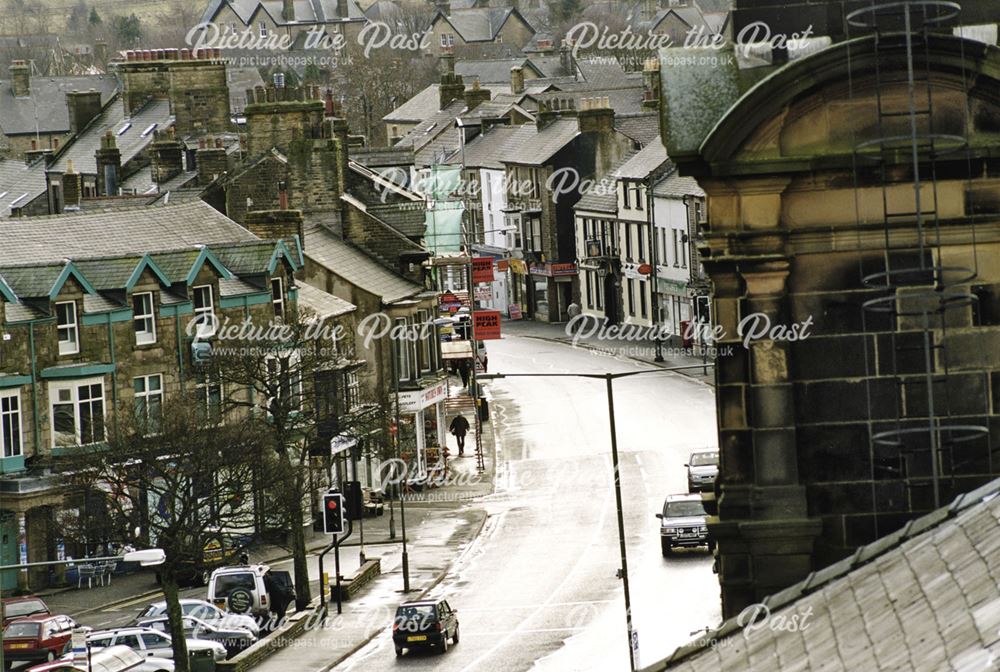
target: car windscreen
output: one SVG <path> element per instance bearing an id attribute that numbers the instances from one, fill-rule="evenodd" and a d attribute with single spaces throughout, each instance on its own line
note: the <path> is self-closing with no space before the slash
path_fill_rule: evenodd
<path id="1" fill-rule="evenodd" d="M 144 609 L 140 612 L 137 618 L 150 618 L 158 616 L 161 614 L 161 609 L 155 604 L 150 604 Z"/>
<path id="2" fill-rule="evenodd" d="M 425 624 L 436 622 L 437 618 L 436 608 L 432 605 L 422 605 L 418 606 L 407 606 L 398 608 L 396 614 L 396 622 L 401 629 L 406 629 L 408 625 L 414 625 L 417 627 L 425 627 Z"/>
<path id="3" fill-rule="evenodd" d="M 40 623 L 34 622 L 20 623 L 16 622 L 8 625 L 3 632 L 4 638 L 23 637 L 38 637 L 40 630 Z"/>
<path id="4" fill-rule="evenodd" d="M 215 596 L 218 598 L 224 598 L 229 596 L 234 590 L 241 589 L 253 592 L 256 588 L 253 574 L 249 573 L 230 574 L 218 575 L 215 580 Z"/>
<path id="5" fill-rule="evenodd" d="M 7 619 L 25 616 L 38 613 L 47 613 L 48 610 L 43 602 L 39 600 L 27 600 L 4 604 L 4 618 Z"/>
<path id="6" fill-rule="evenodd" d="M 707 515 L 701 501 L 676 501 L 674 502 L 669 502 L 665 505 L 664 516 L 670 518 L 701 516 Z"/>
<path id="7" fill-rule="evenodd" d="M 718 453 L 696 453 L 691 456 L 690 465 L 694 467 L 714 465 L 718 465 Z"/>

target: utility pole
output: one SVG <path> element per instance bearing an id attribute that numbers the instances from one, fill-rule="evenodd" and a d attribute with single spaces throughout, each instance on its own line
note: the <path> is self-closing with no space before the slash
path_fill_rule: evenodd
<path id="1" fill-rule="evenodd" d="M 401 480 L 397 479 L 395 486 L 398 490 L 402 539 L 402 566 L 404 586 L 403 593 L 409 593 L 410 589 L 408 557 L 405 521 L 405 489 L 403 483 L 407 477 L 407 472 L 405 466 Z M 399 347 L 398 341 L 392 341 L 391 351 L 393 379 L 395 398 L 395 422 L 396 430 L 394 441 L 396 447 L 395 454 L 397 468 L 401 460 L 401 437 L 399 383 L 396 348 Z"/>

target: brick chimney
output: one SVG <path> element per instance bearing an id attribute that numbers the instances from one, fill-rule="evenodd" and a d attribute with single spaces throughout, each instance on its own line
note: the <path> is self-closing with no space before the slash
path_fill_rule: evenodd
<path id="1" fill-rule="evenodd" d="M 482 89 L 478 78 L 473 81 L 472 88 L 464 92 L 464 99 L 468 110 L 473 110 L 481 104 L 485 102 L 490 102 L 492 95 L 490 89 Z"/>
<path id="2" fill-rule="evenodd" d="M 88 123 L 100 113 L 102 108 L 100 92 L 92 89 L 83 92 L 74 90 L 66 94 L 67 107 L 69 113 L 70 133 L 76 135 L 86 127 Z"/>
<path id="3" fill-rule="evenodd" d="M 338 18 L 344 19 L 349 18 L 349 13 L 348 4 L 347 0 L 337 0 L 337 14 Z"/>
<path id="4" fill-rule="evenodd" d="M 512 94 L 522 94 L 525 89 L 525 80 L 523 66 L 512 66 L 510 70 L 510 86 Z"/>
<path id="5" fill-rule="evenodd" d="M 660 64 L 658 58 L 653 57 L 648 59 L 644 63 L 643 75 L 644 83 L 644 96 L 642 106 L 647 109 L 658 109 L 660 101 Z"/>
<path id="6" fill-rule="evenodd" d="M 73 162 L 71 159 L 67 161 L 67 166 L 63 178 L 63 197 L 65 205 L 65 209 L 79 208 L 82 191 L 82 184 L 81 175 L 74 170 Z"/>
<path id="7" fill-rule="evenodd" d="M 201 147 L 201 140 L 199 144 L 199 148 L 196 152 L 196 164 L 198 176 L 198 184 L 202 186 L 209 184 L 222 175 L 228 170 L 228 163 L 226 151 L 222 146 L 221 140 L 209 138 L 204 147 Z"/>
<path id="8" fill-rule="evenodd" d="M 275 148 L 287 154 L 295 141 L 323 137 L 323 123 L 326 107 L 319 88 L 315 86 L 297 87 L 267 87 L 259 86 L 254 89 L 247 90 L 247 104 L 245 108 L 247 123 L 248 155 L 256 156 Z"/>
<path id="9" fill-rule="evenodd" d="M 120 151 L 117 147 L 115 138 L 111 130 L 108 130 L 101 140 L 101 146 L 95 153 L 97 169 L 97 194 L 108 196 L 118 196 L 122 169 Z"/>
<path id="10" fill-rule="evenodd" d="M 582 98 L 578 115 L 578 122 L 581 133 L 605 133 L 609 134 L 614 132 L 614 124 L 615 114 L 610 105 L 608 97 Z"/>
<path id="11" fill-rule="evenodd" d="M 538 112 L 536 116 L 536 125 L 540 129 L 545 127 L 555 120 L 561 117 L 569 117 L 576 116 L 577 112 L 575 102 L 572 98 L 558 98 L 554 97 L 543 101 L 539 101 Z"/>
<path id="12" fill-rule="evenodd" d="M 30 96 L 30 66 L 25 60 L 14 60 L 9 67 L 9 71 L 11 78 L 11 84 L 12 92 L 14 97 L 26 97 Z"/>
<path id="13" fill-rule="evenodd" d="M 575 64 L 572 52 L 572 40 L 563 39 L 560 48 L 560 62 L 565 72 L 569 75 L 576 77 L 576 71 Z"/>
<path id="14" fill-rule="evenodd" d="M 247 213 L 244 225 L 249 231 L 260 238 L 268 240 L 285 240 L 297 236 L 301 245 L 303 241 L 303 214 L 300 210 L 288 209 L 272 210 L 252 211 Z"/>
<path id="15" fill-rule="evenodd" d="M 462 76 L 455 74 L 455 58 L 453 53 L 445 53 L 440 58 L 441 73 L 439 87 L 439 109 L 443 110 L 452 102 L 456 100 L 463 100 L 465 91 Z"/>
<path id="16" fill-rule="evenodd" d="M 93 48 L 94 60 L 94 64 L 100 67 L 102 70 L 106 68 L 108 61 L 108 46 L 107 42 L 101 39 L 96 39 Z"/>
<path id="17" fill-rule="evenodd" d="M 282 10 L 281 14 L 282 18 L 286 21 L 295 21 L 294 0 L 282 0 Z"/>
<path id="18" fill-rule="evenodd" d="M 154 140 L 149 149 L 151 174 L 153 182 L 159 184 L 167 181 L 183 172 L 183 145 L 176 139 L 174 130 L 171 126 L 166 132 L 156 131 Z"/>

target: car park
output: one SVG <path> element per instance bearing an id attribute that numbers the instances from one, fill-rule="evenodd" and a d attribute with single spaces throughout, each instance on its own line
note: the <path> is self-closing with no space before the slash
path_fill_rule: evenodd
<path id="1" fill-rule="evenodd" d="M 186 598 L 179 600 L 181 611 L 184 616 L 194 617 L 217 628 L 226 629 L 245 629 L 255 636 L 259 636 L 259 624 L 254 618 L 248 615 L 228 612 L 204 600 Z M 158 618 L 166 615 L 167 609 L 165 600 L 150 604 L 137 615 L 132 624 L 139 625 L 140 621 Z"/>
<path id="2" fill-rule="evenodd" d="M 449 649 L 449 642 L 454 645 L 459 644 L 459 623 L 456 610 L 452 609 L 446 600 L 425 600 L 402 603 L 397 609 L 392 628 L 392 637 L 396 656 L 402 656 L 405 650 L 436 648 L 443 654 Z"/>
<path id="3" fill-rule="evenodd" d="M 660 530 L 662 555 L 668 556 L 675 547 L 686 547 L 707 546 L 710 552 L 714 550 L 714 542 L 708 537 L 707 516 L 700 495 L 692 494 L 667 495 L 662 512 L 655 515 L 661 520 Z"/>
<path id="4" fill-rule="evenodd" d="M 54 661 L 62 656 L 63 650 L 71 639 L 73 630 L 80 627 L 73 619 L 66 615 L 37 614 L 10 621 L 3 630 L 2 637 L 3 658 L 8 669 L 11 663 L 21 661 Z"/>
<path id="5" fill-rule="evenodd" d="M 185 635 L 188 639 L 213 641 L 222 644 L 230 657 L 246 649 L 257 641 L 257 637 L 248 630 L 239 628 L 223 628 L 207 622 L 192 616 L 184 616 L 182 622 Z M 154 629 L 169 635 L 170 631 L 168 617 L 166 615 L 140 621 L 137 625 Z"/>
<path id="6" fill-rule="evenodd" d="M 123 645 L 148 656 L 152 656 L 164 658 L 173 658 L 172 640 L 169 635 L 151 628 L 139 627 L 128 627 L 116 629 L 94 632 L 87 636 L 87 641 L 92 648 L 101 648 L 117 645 Z M 224 646 L 216 642 L 196 639 L 186 639 L 188 652 L 209 652 L 216 661 L 226 660 L 228 653 Z"/>
<path id="7" fill-rule="evenodd" d="M 42 599 L 34 596 L 25 596 L 21 597 L 2 598 L 3 612 L 3 621 L 2 626 L 6 627 L 9 622 L 17 619 L 38 614 L 51 614 L 50 609 Z"/>
<path id="8" fill-rule="evenodd" d="M 693 493 L 713 489 L 718 476 L 719 454 L 718 450 L 708 450 L 704 451 L 698 451 L 691 454 L 688 461 L 685 465 L 687 469 L 688 490 Z"/>
<path id="9" fill-rule="evenodd" d="M 156 657 L 145 657 L 141 654 L 125 646 L 112 646 L 96 651 L 92 651 L 88 661 L 75 662 L 71 653 L 55 661 L 43 663 L 27 669 L 26 672 L 174 672 L 175 667 L 173 660 Z"/>

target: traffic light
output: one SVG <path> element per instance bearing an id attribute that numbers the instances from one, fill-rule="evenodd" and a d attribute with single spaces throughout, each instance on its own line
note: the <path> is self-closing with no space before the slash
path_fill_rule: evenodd
<path id="1" fill-rule="evenodd" d="M 327 493 L 323 495 L 323 510 L 324 532 L 328 534 L 342 534 L 345 529 L 344 495 L 338 492 L 333 493 Z"/>

